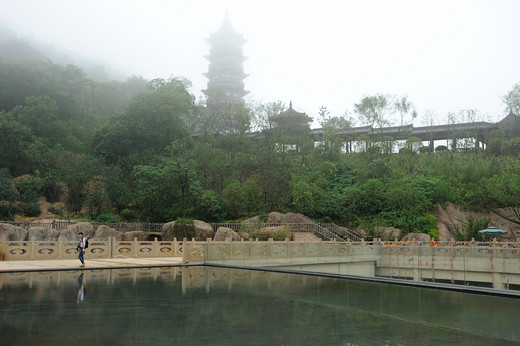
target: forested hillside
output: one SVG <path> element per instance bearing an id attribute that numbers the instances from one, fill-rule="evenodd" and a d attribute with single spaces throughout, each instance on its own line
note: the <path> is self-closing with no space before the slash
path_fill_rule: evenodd
<path id="1" fill-rule="evenodd" d="M 393 226 L 403 230 L 436 234 L 436 221 L 432 211 L 434 205 L 450 202 L 472 210 L 500 208 L 510 208 L 520 223 L 520 139 L 498 130 L 491 134 L 486 150 L 436 151 L 425 150 L 412 138 L 404 138 L 402 143 L 385 138 L 385 147 L 376 142 L 366 142 L 366 147 L 355 153 L 343 153 L 338 130 L 350 124 L 343 117 L 328 117 L 324 108 L 321 114 L 325 131 L 318 146 L 304 133 L 289 134 L 269 124 L 268 118 L 284 108 L 282 103 L 259 104 L 242 110 L 239 129 L 232 133 L 215 135 L 212 130 L 218 121 L 190 91 L 190 82 L 182 78 L 147 80 L 134 76 L 123 82 L 99 82 L 88 78 L 79 67 L 56 64 L 30 48 L 22 49 L 11 41 L 11 46 L 20 48 L 14 58 L 7 55 L 0 57 L 0 202 L 0 219 L 13 219 L 14 215 L 39 216 L 38 198 L 43 196 L 51 203 L 64 199 L 63 208 L 55 207 L 52 212 L 60 216 L 81 215 L 102 221 L 131 220 L 163 222 L 180 218 L 196 218 L 207 221 L 233 220 L 274 211 L 302 213 L 318 220 L 371 229 L 378 225 Z M 246 133 L 254 126 L 265 132 L 253 140 Z M 511 92 L 511 106 L 518 102 L 519 84 Z"/>

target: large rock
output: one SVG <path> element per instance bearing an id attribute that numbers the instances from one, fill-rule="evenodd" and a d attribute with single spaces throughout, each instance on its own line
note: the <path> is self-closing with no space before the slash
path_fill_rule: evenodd
<path id="1" fill-rule="evenodd" d="M 270 238 L 272 238 L 276 240 L 283 240 L 286 238 L 291 238 L 291 233 L 288 227 L 286 226 L 272 226 L 270 227 L 266 227 L 262 228 L 257 231 L 254 232 L 252 236 L 253 238 L 257 238 L 260 240 L 267 240 Z"/>
<path id="2" fill-rule="evenodd" d="M 379 226 L 374 229 L 376 229 L 376 233 L 381 233 L 377 236 L 383 241 L 393 241 L 397 238 L 398 240 L 401 234 L 401 230 L 398 229 L 393 227 L 385 227 Z"/>
<path id="3" fill-rule="evenodd" d="M 194 224 L 195 238 L 196 241 L 200 241 L 207 240 L 208 238 L 212 239 L 214 237 L 215 233 L 212 226 L 209 224 L 205 222 L 198 220 L 193 220 Z"/>
<path id="4" fill-rule="evenodd" d="M 56 230 L 46 227 L 40 226 L 36 226 L 38 227 L 30 227 L 28 231 L 28 240 L 32 240 L 34 238 L 35 241 L 57 241 L 60 234 L 60 232 Z"/>
<path id="5" fill-rule="evenodd" d="M 282 216 L 280 222 L 286 224 L 314 224 L 314 221 L 308 217 L 302 214 L 294 213 L 287 213 Z"/>
<path id="6" fill-rule="evenodd" d="M 428 234 L 420 233 L 409 233 L 400 240 L 405 242 L 409 241 L 412 241 L 427 242 L 431 240 L 430 236 Z"/>
<path id="7" fill-rule="evenodd" d="M 89 239 L 94 236 L 94 228 L 92 224 L 84 222 L 80 222 L 75 224 L 69 225 L 65 230 L 61 231 L 58 240 L 69 241 L 74 241 L 79 239 L 78 235 L 80 232 Z"/>
<path id="8" fill-rule="evenodd" d="M 173 232 L 176 221 L 170 221 L 172 222 L 165 223 L 162 227 L 162 240 L 168 241 L 172 241 L 174 238 Z M 181 240 L 183 239 L 179 239 L 177 240 Z"/>
<path id="9" fill-rule="evenodd" d="M 248 219 L 242 221 L 241 224 L 244 225 L 256 225 L 260 223 L 260 221 L 261 221 L 259 216 L 255 216 L 255 217 Z"/>
<path id="10" fill-rule="evenodd" d="M 233 241 L 237 241 L 240 240 L 240 237 L 236 232 L 229 228 L 223 227 L 219 227 L 215 235 L 213 240 L 216 241 L 224 241 L 229 238 Z"/>
<path id="11" fill-rule="evenodd" d="M 281 219 L 281 223 L 286 224 L 290 224 L 291 230 L 298 231 L 312 231 L 313 227 L 314 221 L 308 217 L 302 214 L 292 213 L 288 213 L 283 215 Z"/>
<path id="12" fill-rule="evenodd" d="M 135 237 L 136 239 L 137 237 L 137 241 L 148 241 L 151 234 L 149 232 L 143 231 L 130 231 L 132 232 L 128 232 L 124 233 L 123 238 L 124 241 L 133 241 Z"/>
<path id="13" fill-rule="evenodd" d="M 123 233 L 119 231 L 106 225 L 102 225 L 98 227 L 92 240 L 103 241 L 105 241 L 109 240 L 109 237 L 114 237 L 116 241 L 120 241 L 124 240 Z"/>
<path id="14" fill-rule="evenodd" d="M 278 212 L 270 212 L 266 221 L 267 224 L 276 224 L 281 223 L 282 217 L 285 215 Z"/>
<path id="15" fill-rule="evenodd" d="M 434 207 L 433 213 L 437 219 L 439 238 L 442 241 L 450 241 L 457 238 L 457 233 L 460 232 L 464 234 L 470 220 L 489 219 L 489 224 L 508 231 L 508 233 L 500 236 L 500 239 L 504 241 L 514 241 L 518 236 L 517 231 L 520 227 L 518 225 L 518 219 L 510 209 L 504 208 L 494 209 L 493 211 L 483 210 L 476 212 L 463 210 L 457 206 L 451 203 L 447 203 L 442 206 L 438 205 Z"/>
<path id="16" fill-rule="evenodd" d="M 0 239 L 4 237 L 5 237 L 7 241 L 23 241 L 27 240 L 28 232 L 28 231 L 21 227 L 15 226 L 10 224 L 0 223 Z"/>

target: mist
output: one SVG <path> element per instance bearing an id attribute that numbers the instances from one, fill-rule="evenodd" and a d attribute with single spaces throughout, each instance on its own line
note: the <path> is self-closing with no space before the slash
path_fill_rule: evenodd
<path id="1" fill-rule="evenodd" d="M 468 109 L 478 110 L 482 117 L 498 121 L 506 111 L 501 97 L 520 81 L 520 41 L 519 2 L 514 0 L 450 1 L 324 1 L 318 2 L 276 1 L 127 1 L 1 0 L 0 24 L 0 42 L 14 36 L 28 41 L 50 59 L 59 63 L 72 63 L 81 67 L 92 77 L 100 80 L 124 79 L 132 75 L 141 76 L 147 79 L 183 76 L 193 82 L 192 92 L 198 97 L 208 81 L 202 74 L 207 71 L 209 46 L 206 39 L 219 28 L 227 10 L 235 30 L 246 38 L 244 71 L 250 76 L 245 80 L 250 99 L 262 102 L 281 100 L 287 105 L 292 101 L 294 108 L 315 118 L 321 106 L 326 106 L 335 117 L 353 109 L 353 105 L 365 95 L 382 93 L 408 97 L 420 113 L 435 112 L 437 124 L 444 123 L 448 113 Z"/>

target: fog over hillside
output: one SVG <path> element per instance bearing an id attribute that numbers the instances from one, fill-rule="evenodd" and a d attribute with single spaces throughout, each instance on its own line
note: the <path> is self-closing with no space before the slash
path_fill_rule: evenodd
<path id="1" fill-rule="evenodd" d="M 325 106 L 336 116 L 352 110 L 352 106 L 366 95 L 379 93 L 408 96 L 421 115 L 430 110 L 435 111 L 437 123 L 446 123 L 448 114 L 470 109 L 478 110 L 484 118 L 500 119 L 506 113 L 502 98 L 520 79 L 519 1 L 513 0 L 458 0 L 418 1 L 414 0 L 324 1 L 242 1 L 230 0 L 158 1 L 114 0 L 110 1 L 16 0 L 0 0 L 1 9 L 0 20 L 23 38 L 36 43 L 37 48 L 57 62 L 74 62 L 98 78 L 118 78 L 136 75 L 149 79 L 182 76 L 193 82 L 192 92 L 197 96 L 206 88 L 207 80 L 203 74 L 209 68 L 205 57 L 209 52 L 207 38 L 219 28 L 227 10 L 233 27 L 248 40 L 244 46 L 244 72 L 248 74 L 245 87 L 252 99 L 266 102 L 280 100 L 288 104 L 291 99 L 296 109 L 315 117 L 321 106 Z M 54 52 L 50 47 L 60 47 Z"/>

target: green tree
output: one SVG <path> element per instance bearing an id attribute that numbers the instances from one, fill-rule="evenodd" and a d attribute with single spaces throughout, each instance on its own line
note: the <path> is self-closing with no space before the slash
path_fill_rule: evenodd
<path id="1" fill-rule="evenodd" d="M 27 173 L 27 159 L 26 150 L 31 140 L 31 130 L 14 119 L 11 113 L 6 113 L 0 110 L 0 168 L 5 168 L 9 169 L 10 173 L 16 176 Z"/>
<path id="2" fill-rule="evenodd" d="M 14 118 L 18 120 L 23 125 L 31 129 L 33 134 L 40 137 L 48 139 L 51 144 L 58 143 L 64 136 L 65 129 L 62 122 L 58 118 L 58 109 L 56 101 L 46 96 L 41 97 L 37 96 L 31 96 L 26 98 L 27 106 L 17 106 L 12 111 Z"/>
<path id="3" fill-rule="evenodd" d="M 392 98 L 390 95 L 380 94 L 375 94 L 377 95 L 363 97 L 359 103 L 354 104 L 354 110 L 360 117 L 361 122 L 364 124 L 380 130 L 380 140 L 382 140 L 383 133 L 382 130 L 385 126 L 389 126 L 391 123 L 390 117 L 394 110 L 392 102 Z"/>
<path id="4" fill-rule="evenodd" d="M 520 83 L 516 83 L 511 90 L 504 95 L 503 100 L 506 106 L 505 112 L 507 113 L 511 112 L 516 115 L 520 115 Z"/>
<path id="5" fill-rule="evenodd" d="M 193 96 L 189 94 L 184 80 L 172 79 L 166 81 L 158 79 L 149 83 L 149 92 L 137 95 L 129 106 L 126 112 L 111 119 L 105 127 L 96 133 L 93 140 L 94 145 L 93 149 L 96 154 L 104 158 L 108 164 L 125 164 L 125 161 L 130 161 L 130 167 L 135 161 L 144 163 L 158 154 L 164 154 L 167 146 L 175 140 L 189 137 L 189 133 L 182 119 L 189 117 L 193 108 Z"/>

